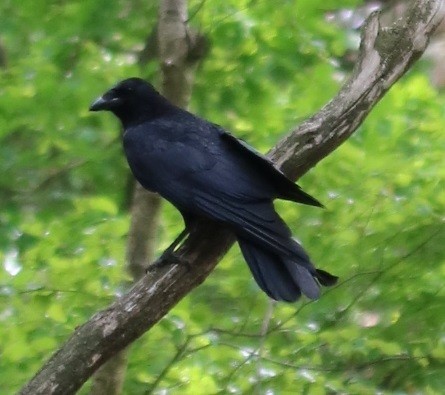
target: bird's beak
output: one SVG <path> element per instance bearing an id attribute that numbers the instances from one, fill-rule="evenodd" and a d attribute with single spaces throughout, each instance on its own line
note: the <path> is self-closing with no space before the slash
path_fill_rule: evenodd
<path id="1" fill-rule="evenodd" d="M 102 96 L 98 98 L 91 104 L 91 105 L 89 109 L 91 111 L 96 111 L 107 110 L 109 107 L 109 101 L 103 98 L 105 97 Z"/>

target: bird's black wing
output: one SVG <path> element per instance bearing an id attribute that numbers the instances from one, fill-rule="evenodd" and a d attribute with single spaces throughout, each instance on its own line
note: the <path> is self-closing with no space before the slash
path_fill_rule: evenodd
<path id="1" fill-rule="evenodd" d="M 226 131 L 217 125 L 215 125 L 222 139 L 235 150 L 248 157 L 250 161 L 274 183 L 278 193 L 278 198 L 294 201 L 300 203 L 320 207 L 324 206 L 316 199 L 302 190 L 299 186 L 286 177 L 282 171 L 275 167 L 274 163 L 266 156 L 260 153 L 243 140 L 236 137 Z"/>

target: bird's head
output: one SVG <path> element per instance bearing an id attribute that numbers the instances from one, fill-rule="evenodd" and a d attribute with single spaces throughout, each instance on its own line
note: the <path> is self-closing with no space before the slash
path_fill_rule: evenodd
<path id="1" fill-rule="evenodd" d="M 90 111 L 110 111 L 116 115 L 122 122 L 125 127 L 152 119 L 171 111 L 174 106 L 166 99 L 156 91 L 152 85 L 142 79 L 134 77 L 121 81 L 93 102 L 90 107 Z"/>

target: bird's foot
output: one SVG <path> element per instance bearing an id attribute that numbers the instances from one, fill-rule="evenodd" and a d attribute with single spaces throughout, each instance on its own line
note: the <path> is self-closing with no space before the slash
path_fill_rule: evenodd
<path id="1" fill-rule="evenodd" d="M 170 265 L 182 265 L 186 266 L 189 271 L 191 267 L 189 260 L 188 262 L 188 260 L 181 257 L 177 254 L 174 252 L 169 251 L 165 251 L 160 257 L 147 268 L 146 272 L 150 272 L 162 267 Z"/>

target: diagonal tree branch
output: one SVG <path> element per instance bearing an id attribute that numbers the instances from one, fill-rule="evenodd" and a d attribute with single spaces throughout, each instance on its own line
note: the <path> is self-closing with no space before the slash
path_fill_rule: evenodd
<path id="1" fill-rule="evenodd" d="M 192 263 L 190 270 L 182 265 L 169 266 L 158 269 L 143 278 L 126 294 L 106 309 L 96 314 L 87 322 L 78 328 L 62 347 L 44 365 L 31 381 L 21 390 L 21 394 L 72 394 L 106 361 L 151 328 L 180 300 L 193 289 L 202 283 L 231 245 L 234 239 L 229 232 L 214 224 L 207 222 L 201 224 L 199 230 L 191 235 L 179 251 L 182 257 Z M 298 178 L 346 140 L 357 128 L 374 106 L 388 90 L 410 67 L 424 51 L 433 32 L 445 15 L 444 0 L 416 0 L 409 8 L 406 15 L 390 27 L 380 27 L 378 14 L 372 14 L 363 30 L 359 59 L 349 80 L 332 100 L 316 114 L 302 124 L 277 144 L 269 156 L 292 178 Z"/>
<path id="2" fill-rule="evenodd" d="M 424 52 L 432 34 L 443 18 L 445 13 L 443 0 L 423 1 L 417 0 L 407 11 L 406 15 L 387 28 L 380 26 L 379 11 L 372 13 L 363 26 L 362 31 L 359 56 L 351 76 L 336 96 L 317 113 L 300 125 L 277 144 L 270 154 L 271 157 L 282 170 L 292 179 L 297 179 L 351 136 L 372 109 L 396 81 L 405 74 L 410 67 Z"/>

